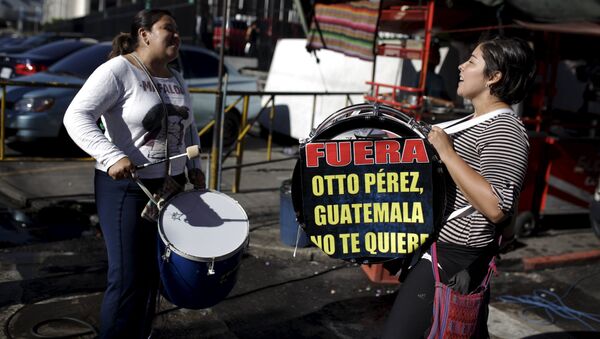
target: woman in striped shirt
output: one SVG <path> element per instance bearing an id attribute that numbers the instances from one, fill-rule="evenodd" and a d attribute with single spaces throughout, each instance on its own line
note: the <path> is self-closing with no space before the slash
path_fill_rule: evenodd
<path id="1" fill-rule="evenodd" d="M 461 211 L 443 223 L 436 242 L 441 281 L 464 293 L 471 291 L 480 285 L 487 272 L 489 262 L 498 251 L 498 237 L 504 227 L 510 223 L 510 217 L 515 211 L 519 193 L 525 176 L 529 145 L 526 132 L 520 120 L 511 109 L 511 105 L 522 101 L 533 81 L 535 70 L 534 53 L 524 40 L 509 38 L 496 38 L 480 43 L 475 49 L 468 60 L 459 66 L 460 75 L 457 94 L 472 101 L 475 110 L 473 115 L 444 127 L 434 126 L 428 136 L 429 141 L 437 151 L 449 174 L 446 183 L 446 217 L 455 211 Z M 421 259 L 411 270 L 401 286 L 384 330 L 384 338 L 419 338 L 426 336 L 432 320 L 434 289 L 434 278 L 430 261 Z M 478 338 L 487 338 L 487 306 L 481 315 Z"/>

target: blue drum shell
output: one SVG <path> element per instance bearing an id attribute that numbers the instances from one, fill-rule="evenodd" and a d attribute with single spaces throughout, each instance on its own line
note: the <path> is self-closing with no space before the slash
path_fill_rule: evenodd
<path id="1" fill-rule="evenodd" d="M 214 275 L 208 275 L 209 262 L 199 262 L 188 259 L 171 250 L 168 260 L 163 259 L 166 249 L 165 243 L 159 238 L 158 243 L 159 266 L 161 281 L 161 292 L 164 297 L 176 306 L 189 309 L 200 309 L 212 307 L 226 298 L 236 283 L 238 269 L 244 252 L 243 247 L 229 258 L 214 262 Z"/>

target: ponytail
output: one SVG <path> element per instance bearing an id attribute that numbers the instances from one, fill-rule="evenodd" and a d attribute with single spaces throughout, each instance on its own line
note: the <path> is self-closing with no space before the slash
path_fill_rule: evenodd
<path id="1" fill-rule="evenodd" d="M 112 50 L 109 55 L 109 59 L 113 58 L 120 55 L 124 55 L 133 52 L 135 49 L 136 42 L 134 42 L 132 37 L 130 33 L 120 33 L 113 39 L 112 44 Z"/>

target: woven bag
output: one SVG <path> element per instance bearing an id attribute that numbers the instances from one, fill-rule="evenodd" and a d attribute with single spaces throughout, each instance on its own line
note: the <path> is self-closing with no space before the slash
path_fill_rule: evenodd
<path id="1" fill-rule="evenodd" d="M 491 274 L 495 269 L 495 258 L 491 260 L 487 274 L 481 285 L 474 292 L 467 294 L 463 294 L 453 289 L 440 281 L 436 247 L 434 242 L 432 248 L 432 262 L 435 279 L 435 288 L 433 314 L 433 320 L 428 339 L 453 339 L 472 338 L 477 332 L 478 319 L 481 309 L 484 305 L 484 295 L 489 286 Z"/>

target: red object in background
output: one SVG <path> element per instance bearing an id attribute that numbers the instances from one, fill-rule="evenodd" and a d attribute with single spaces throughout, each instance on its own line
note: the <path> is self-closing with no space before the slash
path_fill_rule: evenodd
<path id="1" fill-rule="evenodd" d="M 243 55 L 244 51 L 245 40 L 247 25 L 244 21 L 232 20 L 226 28 L 224 48 L 227 54 L 232 55 Z M 222 27 L 222 21 L 216 21 L 213 32 L 213 48 L 218 51 L 221 45 Z"/>
<path id="2" fill-rule="evenodd" d="M 47 70 L 48 66 L 41 64 L 19 63 L 15 65 L 15 74 L 20 75 L 29 75 Z"/>
<path id="3" fill-rule="evenodd" d="M 600 172 L 600 151 L 598 147 L 599 138 L 551 137 L 543 133 L 530 135 L 530 147 L 529 164 L 523 189 L 519 199 L 518 213 L 515 225 L 515 230 L 519 235 L 526 236 L 531 235 L 535 229 L 537 221 L 543 216 L 556 215 L 585 214 L 589 212 L 589 206 Z"/>
<path id="4" fill-rule="evenodd" d="M 541 215 L 587 213 L 589 202 L 594 190 L 597 178 L 600 173 L 600 154 L 597 149 L 598 139 L 543 137 L 530 137 L 531 148 L 530 153 L 529 166 L 523 191 L 521 195 L 519 207 L 519 211 L 533 211 Z"/>
<path id="5" fill-rule="evenodd" d="M 383 264 L 362 264 L 361 267 L 363 271 L 372 282 L 380 283 L 393 284 L 399 284 L 399 279 L 396 275 L 391 275 L 389 271 L 383 267 Z"/>

